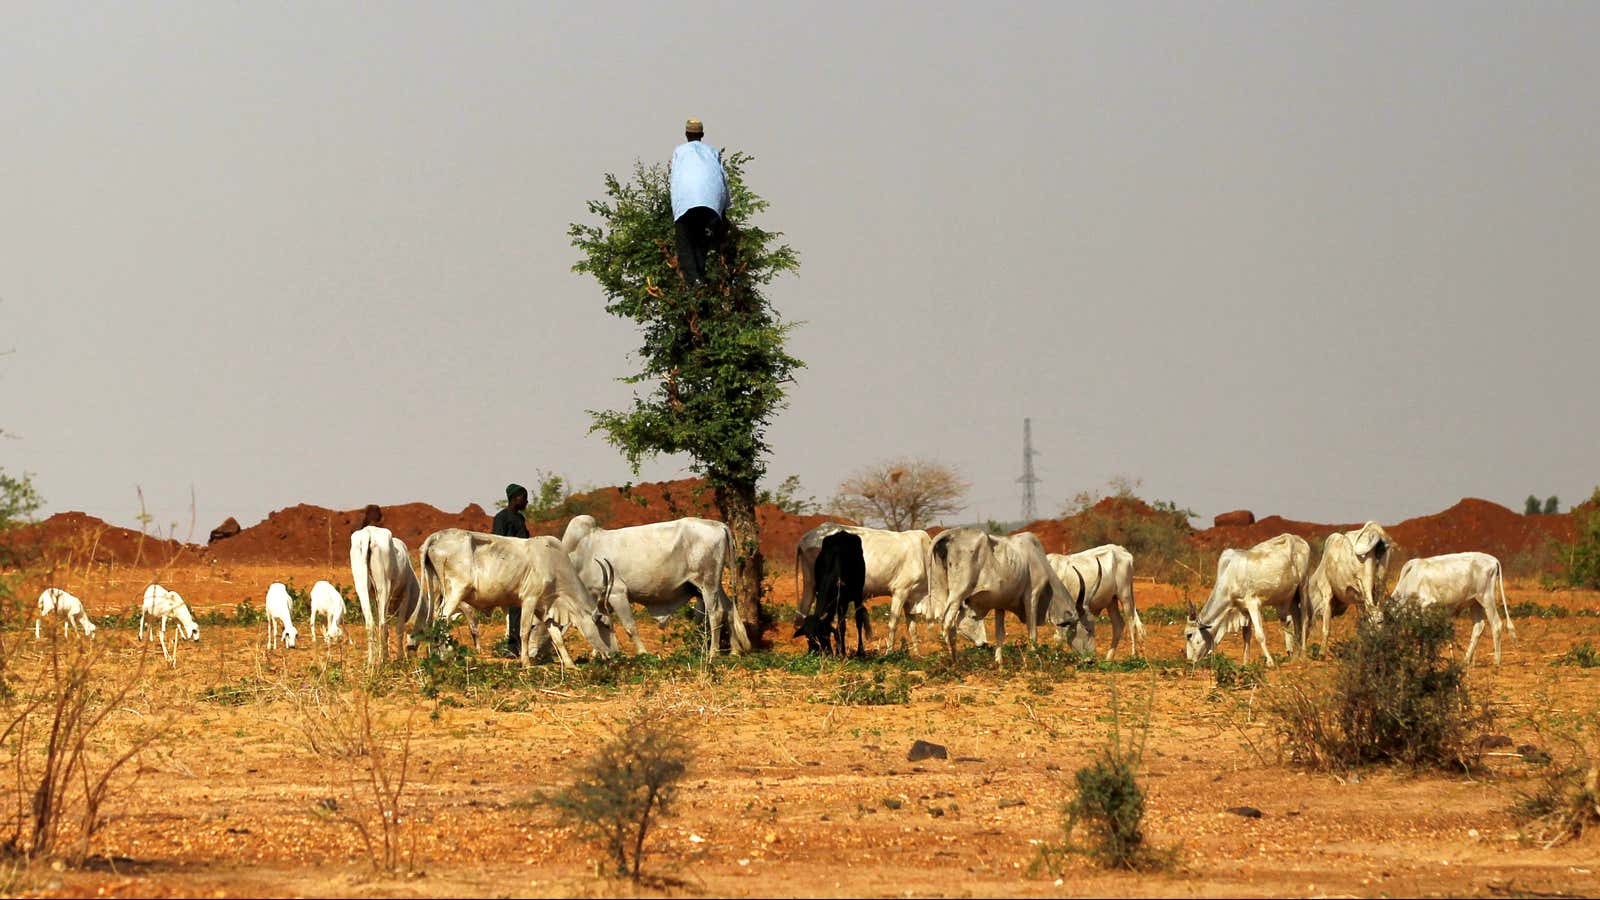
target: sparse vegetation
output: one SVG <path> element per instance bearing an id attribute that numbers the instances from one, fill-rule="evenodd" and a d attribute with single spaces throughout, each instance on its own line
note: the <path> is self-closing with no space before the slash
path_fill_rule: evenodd
<path id="1" fill-rule="evenodd" d="M 830 504 L 830 512 L 835 515 L 897 531 L 925 528 L 962 509 L 966 493 L 970 486 L 953 468 L 934 461 L 912 458 L 898 458 L 869 466 L 854 473 L 839 485 Z"/>
<path id="2" fill-rule="evenodd" d="M 1074 795 L 1063 807 L 1062 839 L 1058 842 L 1041 844 L 1033 868 L 1058 873 L 1067 854 L 1087 855 L 1106 868 L 1149 869 L 1165 867 L 1171 860 L 1171 853 L 1148 845 L 1143 829 L 1146 793 L 1138 777 L 1149 733 L 1154 686 L 1131 732 L 1124 735 L 1116 683 L 1113 679 L 1110 697 L 1112 728 L 1108 744 L 1098 752 L 1093 762 L 1074 773 Z M 1075 839 L 1074 834 L 1081 825 L 1087 838 L 1082 842 Z"/>
<path id="3" fill-rule="evenodd" d="M 1600 653 L 1590 642 L 1585 641 L 1570 648 L 1556 659 L 1552 664 L 1559 666 L 1570 666 L 1584 668 L 1591 668 L 1600 667 Z"/>
<path id="4" fill-rule="evenodd" d="M 1074 544 L 1085 548 L 1110 543 L 1118 544 L 1129 550 L 1139 561 L 1139 571 L 1176 584 L 1194 582 L 1207 567 L 1202 564 L 1201 554 L 1191 547 L 1188 538 L 1195 531 L 1189 521 L 1196 513 L 1169 500 L 1147 503 L 1136 494 L 1140 480 L 1119 476 L 1111 480 L 1106 491 L 1080 491 L 1063 507 L 1062 516 L 1074 518 Z M 1102 504 L 1108 498 L 1117 502 Z"/>
<path id="5" fill-rule="evenodd" d="M 129 788 L 140 778 L 141 766 L 131 765 L 166 730 L 166 719 L 148 724 L 113 746 L 107 736 L 110 717 L 123 708 L 145 666 L 146 655 L 142 652 L 133 678 L 108 676 L 105 645 L 87 647 L 53 632 L 37 677 L 19 697 L 8 697 L 0 721 L 6 723 L 0 741 L 14 777 L 6 807 L 10 813 L 0 819 L 0 861 L 27 863 L 49 858 L 80 866 L 89 855 L 95 838 L 106 822 L 106 805 L 117 790 Z"/>
<path id="6" fill-rule="evenodd" d="M 685 731 L 663 712 L 643 708 L 613 732 L 579 768 L 574 782 L 561 790 L 542 795 L 540 801 L 554 810 L 563 824 L 574 829 L 582 839 L 602 849 L 612 863 L 617 874 L 640 881 L 649 832 L 656 819 L 671 815 L 681 779 L 687 774 L 693 747 Z"/>
<path id="7" fill-rule="evenodd" d="M 315 680 L 305 688 L 286 691 L 296 708 L 302 737 L 311 751 L 340 765 L 329 768 L 332 794 L 313 804 L 312 812 L 325 821 L 347 827 L 357 834 L 375 873 L 392 877 L 417 869 L 416 832 L 410 826 L 405 793 L 409 783 L 415 709 L 409 710 L 403 726 L 385 728 L 372 708 L 372 698 L 367 690 L 344 690 Z M 409 831 L 410 846 L 404 846 Z"/>
<path id="8" fill-rule="evenodd" d="M 1600 590 L 1600 487 L 1597 487 L 1587 502 L 1578 510 L 1574 511 L 1578 534 L 1572 543 L 1558 548 L 1556 555 L 1565 568 L 1561 579 L 1568 586 Z"/>
<path id="9" fill-rule="evenodd" d="M 885 672 L 880 669 L 869 675 L 844 677 L 835 687 L 827 698 L 827 702 L 848 706 L 870 706 L 901 705 L 909 703 L 911 684 L 903 675 L 889 680 Z"/>
<path id="10" fill-rule="evenodd" d="M 803 489 L 798 475 L 789 475 L 781 481 L 777 487 L 771 490 L 762 489 L 758 493 L 757 504 L 770 504 L 791 515 L 809 515 L 817 513 L 819 505 L 814 496 L 802 496 Z"/>
<path id="11" fill-rule="evenodd" d="M 1592 711 L 1585 721 L 1573 728 L 1558 729 L 1559 734 L 1549 735 L 1544 724 L 1537 726 L 1540 734 L 1556 746 L 1556 754 L 1541 753 L 1536 756 L 1545 762 L 1534 789 L 1520 791 L 1512 812 L 1522 823 L 1522 836 L 1547 849 L 1583 836 L 1586 832 L 1600 827 L 1600 734 Z M 1534 754 L 1524 753 L 1526 759 Z"/>
<path id="12" fill-rule="evenodd" d="M 1385 762 L 1417 768 L 1475 769 L 1482 753 L 1474 740 L 1491 722 L 1491 711 L 1474 706 L 1468 691 L 1465 668 L 1450 653 L 1454 633 L 1445 610 L 1421 609 L 1411 604 L 1384 603 L 1381 620 L 1361 619 L 1355 637 L 1332 647 L 1333 666 L 1331 685 L 1316 676 L 1282 683 L 1267 695 L 1282 752 L 1293 761 L 1317 768 L 1344 769 Z"/>

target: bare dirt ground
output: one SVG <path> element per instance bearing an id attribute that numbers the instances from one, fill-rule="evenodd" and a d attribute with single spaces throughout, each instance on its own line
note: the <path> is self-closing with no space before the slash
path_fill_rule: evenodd
<path id="1" fill-rule="evenodd" d="M 349 806 L 346 764 L 311 751 L 301 710 L 286 698 L 335 664 L 351 683 L 365 676 L 359 610 L 351 644 L 268 654 L 265 627 L 204 627 L 200 644 L 184 644 L 173 669 L 135 641 L 133 627 L 100 630 L 113 653 L 100 671 L 138 680 L 125 707 L 112 716 L 111 738 L 170 715 L 167 737 L 143 757 L 140 782 L 114 799 L 91 866 L 29 873 L 13 887 L 28 894 L 94 896 L 366 895 L 374 896 L 521 895 L 599 896 L 635 893 L 630 883 L 596 876 L 596 855 L 528 799 L 562 782 L 608 726 L 648 702 L 692 725 L 699 749 L 677 813 L 659 831 L 645 869 L 668 880 L 637 889 L 638 894 L 771 896 L 944 895 L 1453 895 L 1600 895 L 1600 846 L 1596 835 L 1547 851 L 1518 840 L 1510 809 L 1533 772 L 1519 757 L 1493 757 L 1485 777 L 1376 770 L 1346 779 L 1301 771 L 1279 761 L 1257 689 L 1218 690 L 1212 672 L 1173 665 L 1127 673 L 1073 672 L 1042 678 L 1018 654 L 1002 672 L 941 679 L 932 656 L 903 676 L 913 684 L 908 704 L 859 706 L 834 703 L 843 668 L 830 662 L 816 675 L 747 670 L 725 662 L 665 670 L 639 684 L 556 686 L 507 694 L 476 690 L 421 697 L 413 665 L 398 668 L 374 706 L 387 728 L 413 727 L 411 781 L 403 797 L 401 835 L 421 875 L 375 878 L 356 831 L 317 812 L 330 798 Z M 1056 840 L 1073 772 L 1107 742 L 1113 680 L 1129 709 L 1154 689 L 1146 768 L 1148 838 L 1176 851 L 1176 866 L 1160 874 L 1108 872 L 1075 857 L 1059 876 L 1028 874 L 1039 842 Z M 1471 686 L 1501 713 L 1498 728 L 1516 743 L 1549 744 L 1545 730 L 1593 719 L 1600 707 L 1600 670 L 1551 665 L 1575 642 L 1600 643 L 1600 617 L 1522 618 L 1497 670 L 1483 645 Z M 269 581 L 349 580 L 337 567 L 201 566 L 172 570 L 161 579 L 203 613 L 261 597 Z M 135 607 L 149 571 L 111 567 L 58 582 L 87 601 L 94 616 Z M 1510 598 L 1569 610 L 1600 610 L 1600 594 L 1513 589 Z M 13 678 L 37 670 L 43 653 L 31 634 L 7 636 Z M 1181 624 L 1149 624 L 1147 652 L 1154 659 L 1181 657 Z M 907 762 L 906 751 L 916 738 L 945 744 L 950 758 Z M 1139 583 L 1140 607 L 1182 603 L 1172 588 Z M 1270 677 L 1289 677 L 1328 664 L 1297 658 Z M 792 602 L 793 584 L 778 577 L 777 602 Z M 1227 813 L 1234 806 L 1256 806 L 1260 819 Z M 657 647 L 659 630 L 644 623 L 645 641 Z M 1238 658 L 1236 636 L 1223 649 Z"/>

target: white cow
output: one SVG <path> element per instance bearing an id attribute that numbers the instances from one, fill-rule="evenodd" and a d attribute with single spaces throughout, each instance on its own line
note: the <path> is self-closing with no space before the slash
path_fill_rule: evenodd
<path id="1" fill-rule="evenodd" d="M 1253 631 L 1269 666 L 1275 665 L 1267 646 L 1260 610 L 1263 604 L 1277 606 L 1284 628 L 1285 651 L 1292 653 L 1301 630 L 1310 554 L 1309 545 L 1303 538 L 1290 534 L 1283 534 L 1244 550 L 1227 549 L 1222 552 L 1213 589 L 1205 604 L 1197 611 L 1190 603 L 1190 616 L 1185 629 L 1185 656 L 1192 663 L 1214 651 L 1221 638 L 1237 628 L 1244 629 L 1244 662 L 1249 662 L 1251 635 Z"/>
<path id="2" fill-rule="evenodd" d="M 142 601 L 139 626 L 139 638 L 146 638 L 146 616 L 160 616 L 160 641 L 164 656 L 175 665 L 176 661 L 177 638 L 169 651 L 164 637 L 168 618 L 176 618 L 181 626 L 175 631 L 178 637 L 185 637 L 193 641 L 199 642 L 199 627 L 187 605 L 180 595 L 157 584 L 151 584 L 145 590 Z M 156 636 L 154 625 L 149 625 L 149 635 Z"/>
<path id="3" fill-rule="evenodd" d="M 1388 561 L 1393 546 L 1390 538 L 1378 523 L 1369 520 L 1361 529 L 1330 534 L 1325 542 L 1322 556 L 1308 583 L 1306 599 L 1307 607 L 1303 621 L 1302 643 L 1307 642 L 1312 621 L 1321 617 L 1321 642 L 1326 646 L 1331 616 L 1341 616 L 1349 606 L 1359 603 L 1364 615 L 1377 615 L 1377 601 L 1385 586 Z"/>
<path id="4" fill-rule="evenodd" d="M 618 651 L 609 616 L 601 612 L 558 540 L 545 536 L 521 539 L 448 528 L 430 535 L 422 545 L 422 591 L 425 606 L 447 621 L 463 603 L 481 612 L 517 604 L 521 611 L 521 658 L 524 665 L 552 640 L 564 666 L 573 665 L 560 636 L 560 625 L 575 625 L 602 659 Z M 609 572 L 611 566 L 602 563 L 601 570 Z"/>
<path id="5" fill-rule="evenodd" d="M 1471 639 L 1463 661 L 1470 666 L 1476 645 L 1487 622 L 1490 629 L 1496 666 L 1501 660 L 1499 613 L 1495 607 L 1496 591 L 1505 613 L 1505 623 L 1512 636 L 1516 635 L 1505 596 L 1501 564 L 1495 556 L 1479 552 L 1465 552 L 1410 560 L 1401 568 L 1390 601 L 1416 604 L 1424 608 L 1441 604 L 1453 614 L 1470 605 L 1474 620 Z"/>
<path id="6" fill-rule="evenodd" d="M 885 651 L 892 650 L 902 620 L 913 654 L 918 650 L 917 631 L 912 619 L 926 619 L 930 627 L 937 627 L 924 604 L 928 591 L 927 568 L 932 539 L 926 531 L 916 530 L 901 532 L 824 522 L 805 533 L 796 548 L 797 614 L 802 618 L 811 613 L 815 565 L 824 538 L 837 531 L 847 531 L 861 537 L 866 573 L 864 597 L 889 596 L 891 600 L 888 629 L 884 646 Z M 983 619 L 964 615 L 959 626 L 961 633 L 980 646 L 988 643 Z"/>
<path id="7" fill-rule="evenodd" d="M 286 649 L 296 647 L 297 632 L 292 622 L 292 599 L 285 585 L 279 582 L 274 582 L 268 587 L 264 605 L 268 628 L 268 650 L 276 649 L 281 631 L 283 645 Z"/>
<path id="8" fill-rule="evenodd" d="M 615 568 L 609 591 L 601 596 L 641 653 L 645 651 L 633 620 L 630 603 L 639 603 L 660 624 L 697 595 L 700 599 L 709 624 L 708 657 L 718 650 L 723 625 L 730 629 L 732 652 L 737 655 L 752 648 L 744 624 L 722 586 L 723 571 L 732 556 L 732 534 L 724 523 L 701 518 L 688 518 L 616 529 L 602 529 L 591 515 L 578 515 L 569 522 L 560 543 L 591 591 L 600 590 L 603 573 L 594 561 L 604 559 Z"/>
<path id="9" fill-rule="evenodd" d="M 1108 544 L 1069 555 L 1051 554 L 1047 556 L 1052 567 L 1069 591 L 1075 590 L 1079 584 L 1093 584 L 1086 592 L 1085 605 L 1091 614 L 1108 613 L 1112 626 L 1111 645 L 1105 657 L 1109 660 L 1113 657 L 1125 627 L 1129 625 L 1130 653 L 1138 654 L 1138 642 L 1145 638 L 1145 629 L 1139 616 L 1133 592 L 1133 555 L 1120 545 Z"/>
<path id="10" fill-rule="evenodd" d="M 351 537 L 351 572 L 366 627 L 369 665 L 388 660 L 387 624 L 394 621 L 398 655 L 403 657 L 416 643 L 415 637 L 428 623 L 430 610 L 424 608 L 419 583 L 405 544 L 382 526 L 368 525 L 354 532 Z M 402 627 L 411 624 L 411 635 L 403 637 Z"/>
<path id="11" fill-rule="evenodd" d="M 1071 644 L 1078 653 L 1094 653 L 1093 621 L 1083 604 L 1085 592 L 1081 587 L 1075 597 L 1069 593 L 1049 564 L 1039 538 L 1028 531 L 1002 538 L 974 528 L 958 528 L 945 531 L 933 539 L 930 552 L 928 602 L 943 625 L 946 648 L 954 655 L 958 622 L 968 610 L 980 618 L 992 610 L 996 612 L 995 662 L 1002 660 L 1005 614 L 1010 611 L 1026 624 L 1030 643 L 1037 639 L 1037 626 L 1041 620 L 1073 632 Z"/>
<path id="12" fill-rule="evenodd" d="M 315 628 L 319 615 L 324 619 L 324 641 L 330 644 L 335 640 L 344 636 L 340 623 L 344 612 L 344 600 L 337 588 L 327 581 L 323 580 L 315 583 L 311 589 L 309 596 L 309 608 L 308 627 L 314 644 L 316 635 Z"/>
<path id="13" fill-rule="evenodd" d="M 93 637 L 97 628 L 87 614 L 80 599 L 62 589 L 54 588 L 47 588 L 39 595 L 35 628 L 36 639 L 41 638 L 41 622 L 43 618 L 53 616 L 63 620 L 63 635 L 69 634 L 74 625 L 87 637 Z"/>

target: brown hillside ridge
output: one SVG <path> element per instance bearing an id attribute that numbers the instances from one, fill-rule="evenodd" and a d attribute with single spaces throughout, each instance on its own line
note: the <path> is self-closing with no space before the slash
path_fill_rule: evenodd
<path id="1" fill-rule="evenodd" d="M 1253 525 L 1256 521 L 1254 513 L 1246 508 L 1218 514 L 1213 521 L 1214 526 L 1246 526 Z"/>
<path id="2" fill-rule="evenodd" d="M 131 565 L 164 565 L 171 561 L 189 565 L 198 561 L 204 548 L 174 540 L 164 540 L 142 535 L 139 531 L 111 525 L 99 518 L 76 510 L 56 514 L 40 522 L 19 527 L 4 534 L 6 548 L 25 558 L 41 558 L 69 568 L 89 563 Z"/>
<path id="3" fill-rule="evenodd" d="M 5 534 L 6 547 L 16 553 L 44 557 L 59 564 L 82 565 L 92 556 L 95 563 L 158 565 L 206 561 L 327 565 L 343 565 L 348 559 L 349 535 L 366 521 L 367 508 L 340 511 L 301 503 L 272 513 L 264 520 L 208 547 L 148 537 L 81 512 L 65 512 Z M 1577 523 L 1575 513 L 1527 516 L 1486 500 L 1467 498 L 1442 512 L 1384 525 L 1408 558 L 1479 549 L 1508 562 L 1553 540 L 1567 543 L 1576 537 Z M 618 528 L 688 516 L 717 518 L 712 493 L 699 478 L 596 489 L 573 497 L 572 509 L 594 515 L 603 527 Z M 485 532 L 491 527 L 491 512 L 474 503 L 453 514 L 421 502 L 382 507 L 382 521 L 415 552 L 428 534 L 450 526 Z M 1202 548 L 1246 547 L 1288 531 L 1305 538 L 1318 550 L 1331 531 L 1356 529 L 1362 523 L 1324 524 L 1288 520 L 1274 514 L 1249 525 L 1215 527 L 1195 532 L 1189 539 Z M 1136 499 L 1106 498 L 1078 516 L 1035 521 L 1022 529 L 1038 535 L 1048 553 L 1082 551 L 1074 539 L 1083 515 L 1155 517 L 1165 515 Z M 791 515 L 769 504 L 758 507 L 763 553 L 774 568 L 790 568 L 800 535 L 819 524 L 837 519 L 819 515 Z M 570 516 L 530 523 L 531 533 L 560 536 Z"/>

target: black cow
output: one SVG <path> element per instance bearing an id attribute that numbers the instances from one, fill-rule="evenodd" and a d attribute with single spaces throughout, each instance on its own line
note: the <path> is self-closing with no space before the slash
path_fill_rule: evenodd
<path id="1" fill-rule="evenodd" d="M 849 607 L 854 604 L 859 656 L 863 651 L 871 632 L 864 598 L 865 566 L 861 538 L 844 530 L 825 537 L 815 564 L 814 599 L 812 612 L 799 623 L 794 636 L 806 636 L 810 652 L 845 654 L 846 648 L 846 624 Z"/>

